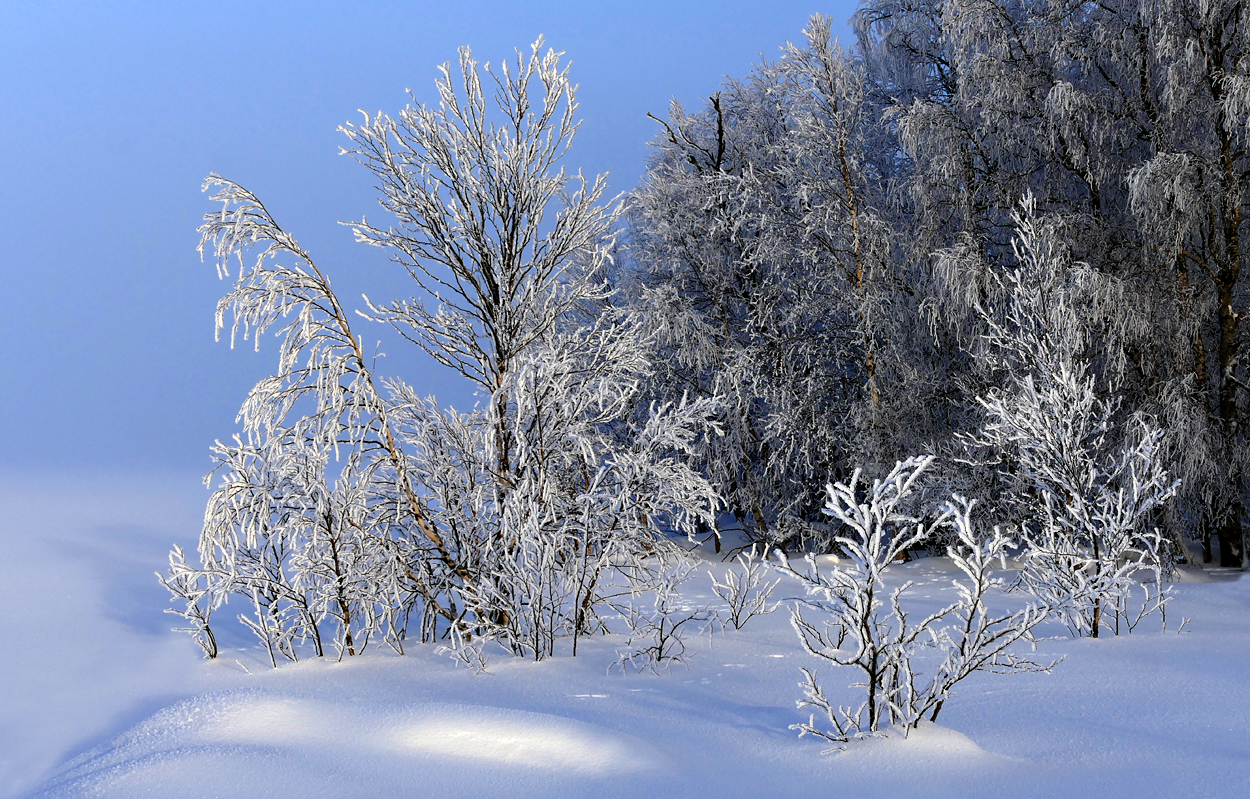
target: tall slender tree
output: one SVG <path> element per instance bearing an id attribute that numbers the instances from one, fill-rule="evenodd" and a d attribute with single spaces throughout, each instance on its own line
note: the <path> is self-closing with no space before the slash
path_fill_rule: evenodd
<path id="1" fill-rule="evenodd" d="M 729 81 L 698 115 L 674 105 L 657 138 L 648 174 L 631 198 L 629 255 L 635 268 L 637 303 L 660 333 L 671 373 L 656 385 L 659 395 L 689 390 L 723 397 L 725 438 L 707 441 L 701 464 L 757 539 L 773 545 L 826 545 L 820 496 L 810 488 L 843 473 L 851 461 L 885 465 L 915 441 L 903 441 L 898 431 L 928 432 L 927 425 L 907 424 L 923 417 L 925 360 L 901 355 L 925 344 L 909 273 L 895 257 L 888 191 L 896 153 L 860 67 L 833 39 L 829 20 L 816 15 L 809 22 L 802 45 L 787 45 L 778 61 L 761 64 L 745 81 Z"/>

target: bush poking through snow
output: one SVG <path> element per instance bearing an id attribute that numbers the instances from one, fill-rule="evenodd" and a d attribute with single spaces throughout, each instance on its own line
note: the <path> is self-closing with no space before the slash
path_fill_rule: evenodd
<path id="1" fill-rule="evenodd" d="M 804 669 L 804 697 L 797 706 L 821 711 L 829 726 L 817 726 L 816 715 L 791 728 L 826 739 L 839 749 L 852 740 L 879 735 L 884 724 L 914 728 L 925 716 L 934 721 L 957 683 L 977 671 L 1004 673 L 1049 670 L 1054 664 L 1043 664 L 1010 651 L 1017 642 L 1033 643 L 1032 630 L 1049 616 L 1047 608 L 1034 604 L 1012 614 L 992 615 L 985 604 L 985 595 L 1006 585 L 992 570 L 1005 567 L 1004 555 L 1013 542 L 996 529 L 986 542 L 978 542 L 970 517 L 974 502 L 957 497 L 944 506 L 935 525 L 953 525 L 958 544 L 947 552 L 968 580 L 956 581 L 958 600 L 917 622 L 907 611 L 902 600 L 913 584 L 908 581 L 891 590 L 886 585 L 885 570 L 907 548 L 923 541 L 929 531 L 921 522 L 900 512 L 900 505 L 913 493 L 917 481 L 934 460 L 931 456 L 900 461 L 885 479 L 876 481 L 861 502 L 858 469 L 848 484 L 829 485 L 826 510 L 851 532 L 836 539 L 847 556 L 831 569 L 822 569 L 810 554 L 803 571 L 796 570 L 782 554 L 777 569 L 801 581 L 809 594 L 793 608 L 792 623 L 806 652 L 834 664 L 859 669 L 863 679 L 852 686 L 865 691 L 858 707 L 835 705 L 826 695 L 814 672 Z"/>
<path id="2" fill-rule="evenodd" d="M 483 650 L 489 639 L 482 637 L 473 637 L 463 632 L 457 627 L 451 627 L 448 634 L 449 643 L 436 647 L 435 653 L 449 656 L 459 664 L 467 666 L 477 674 L 487 674 L 488 660 Z"/>
<path id="3" fill-rule="evenodd" d="M 210 625 L 212 605 L 212 592 L 207 584 L 208 574 L 187 565 L 184 552 L 180 546 L 175 545 L 169 556 L 170 572 L 168 577 L 157 572 L 158 581 L 171 593 L 173 599 L 183 601 L 184 609 L 170 608 L 165 611 L 182 617 L 191 626 L 174 628 L 175 632 L 185 632 L 191 635 L 210 660 L 218 655 L 218 646 Z"/>
<path id="4" fill-rule="evenodd" d="M 780 579 L 768 583 L 764 578 L 772 573 L 764 560 L 758 556 L 754 545 L 749 551 L 739 554 L 735 559 L 737 566 L 727 570 L 723 583 L 710 573 L 713 592 L 726 603 L 727 611 L 726 619 L 736 630 L 740 630 L 751 617 L 773 613 L 781 603 L 769 601 Z"/>
<path id="5" fill-rule="evenodd" d="M 629 668 L 639 671 L 646 670 L 659 675 L 675 664 L 688 665 L 688 658 L 692 655 L 687 644 L 687 636 L 709 633 L 720 619 L 719 614 L 705 606 L 695 606 L 683 599 L 679 588 L 694 568 L 692 563 L 683 557 L 667 567 L 657 571 L 658 578 L 653 589 L 653 601 L 650 608 L 636 601 L 621 606 L 620 610 L 629 627 L 629 637 L 624 648 L 617 651 L 618 658 L 609 667 L 609 671 L 618 667 L 624 672 Z"/>

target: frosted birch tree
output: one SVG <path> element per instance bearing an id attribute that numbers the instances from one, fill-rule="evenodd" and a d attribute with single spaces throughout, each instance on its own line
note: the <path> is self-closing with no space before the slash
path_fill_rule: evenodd
<path id="1" fill-rule="evenodd" d="M 657 332 L 657 360 L 663 365 L 653 390 L 660 402 L 675 396 L 717 397 L 721 401 L 724 436 L 704 440 L 696 463 L 720 490 L 728 506 L 760 540 L 777 543 L 775 503 L 788 504 L 790 497 L 769 472 L 768 410 L 758 387 L 764 369 L 782 358 L 753 332 L 785 283 L 774 278 L 780 267 L 757 256 L 761 234 L 742 180 L 747 170 L 771 161 L 770 144 L 784 132 L 779 106 L 770 97 L 779 80 L 775 70 L 767 67 L 743 81 L 729 81 L 701 112 L 690 113 L 674 102 L 656 139 L 646 177 L 629 198 L 629 257 L 635 269 L 631 303 Z"/>
<path id="2" fill-rule="evenodd" d="M 774 547 L 827 546 L 817 485 L 844 471 L 851 460 L 887 460 L 903 444 L 899 431 L 924 429 L 924 391 L 919 389 L 926 359 L 905 357 L 921 339 L 907 289 L 910 277 L 898 270 L 883 196 L 893 160 L 886 130 L 882 130 L 860 66 L 833 41 L 829 20 L 817 15 L 810 20 L 801 45 L 787 45 L 778 61 L 764 63 L 743 80 L 729 80 L 698 114 L 674 105 L 655 140 L 648 175 L 631 197 L 629 254 L 636 271 L 635 305 L 658 331 L 669 373 L 655 385 L 660 397 L 688 391 L 722 398 L 725 437 L 706 441 L 701 464 L 755 540 Z"/>
<path id="3" fill-rule="evenodd" d="M 1248 404 L 1244 317 L 1250 294 L 1245 268 L 1250 158 L 1250 66 L 1250 8 L 1232 0 L 1189 0 L 1173 4 L 1143 4 L 1139 18 L 1152 46 L 1142 52 L 1143 70 L 1149 77 L 1149 105 L 1153 151 L 1150 158 L 1129 172 L 1130 206 L 1145 241 L 1150 262 L 1170 279 L 1176 322 L 1173 329 L 1178 370 L 1192 375 L 1192 392 L 1200 423 L 1180 453 L 1189 473 L 1193 474 L 1206 557 L 1210 559 L 1210 537 L 1219 539 L 1221 566 L 1244 565 L 1248 450 L 1243 424 Z"/>
<path id="4" fill-rule="evenodd" d="M 418 297 L 368 305 L 367 318 L 383 321 L 475 385 L 482 402 L 466 414 L 443 408 L 400 379 L 378 377 L 328 279 L 255 196 L 230 181 L 213 177 L 222 211 L 208 215 L 201 231 L 224 273 L 237 260 L 234 289 L 219 308 L 218 323 L 232 310 L 234 331 L 254 337 L 281 323 L 279 373 L 255 386 L 242 413 L 245 437 L 216 451 L 226 473 L 210 504 L 196 568 L 176 552 L 165 585 L 188 606 L 184 612 L 202 645 L 212 640 L 207 614 L 237 593 L 250 598 L 256 612 L 245 620 L 272 652 L 295 657 L 295 643 L 310 640 L 321 654 L 320 621 L 332 618 L 336 646 L 351 656 L 373 636 L 401 649 L 410 627 L 424 642 L 444 638 L 463 660 L 481 665 L 483 643 L 497 641 L 512 653 L 540 659 L 555 654 L 557 641 L 601 632 L 604 602 L 653 585 L 679 552 L 668 536 L 708 524 L 718 499 L 709 483 L 684 464 L 696 440 L 714 430 L 715 400 L 703 397 L 637 408 L 651 368 L 649 333 L 615 309 L 603 272 L 610 253 L 617 210 L 603 202 L 604 180 L 567 174 L 561 165 L 578 127 L 575 89 L 557 52 L 543 50 L 542 40 L 493 72 L 462 49 L 458 73 L 443 65 L 437 106 L 412 105 L 395 118 L 383 114 L 343 128 L 351 154 L 374 174 L 396 226 L 352 223 L 359 241 L 386 249 L 416 282 Z"/>
<path id="5" fill-rule="evenodd" d="M 1000 291 L 974 306 L 985 328 L 977 355 L 1003 382 L 976 398 L 984 413 L 981 430 L 963 437 L 978 468 L 995 467 L 1005 486 L 1008 506 L 1023 530 L 1027 548 L 1021 584 L 1043 600 L 1077 633 L 1097 637 L 1104 624 L 1117 633 L 1130 630 L 1142 616 L 1164 605 L 1163 577 L 1174 554 L 1150 522 L 1179 487 L 1161 463 L 1162 430 L 1144 413 L 1122 413 L 1118 382 L 1099 380 L 1091 368 L 1092 354 L 1115 340 L 1103 330 L 1107 317 L 1100 307 L 1118 302 L 1122 287 L 1083 264 L 1072 264 L 1054 225 L 1038 218 L 1030 197 L 1014 217 L 1019 235 L 1014 245 L 1019 266 L 996 273 Z M 1152 577 L 1140 608 L 1128 607 L 1142 573 Z M 974 257 L 966 249 L 943 255 L 951 264 Z"/>

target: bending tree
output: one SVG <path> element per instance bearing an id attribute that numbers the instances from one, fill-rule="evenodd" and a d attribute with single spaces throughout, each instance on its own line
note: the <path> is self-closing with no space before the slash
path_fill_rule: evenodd
<path id="1" fill-rule="evenodd" d="M 560 166 L 577 130 L 575 90 L 557 52 L 542 52 L 542 39 L 495 74 L 461 50 L 459 75 L 443 65 L 438 107 L 410 106 L 396 119 L 383 115 L 344 127 L 351 153 L 375 175 L 396 227 L 353 223 L 358 240 L 388 249 L 422 290 L 419 297 L 368 306 L 370 317 L 383 321 L 474 384 L 483 403 L 467 414 L 443 409 L 399 379 L 379 379 L 327 278 L 256 197 L 229 180 L 209 178 L 223 207 L 200 228 L 224 272 L 237 257 L 235 288 L 219 306 L 218 323 L 231 311 L 236 332 L 254 336 L 285 319 L 279 373 L 255 386 L 242 413 L 245 437 L 217 450 L 226 474 L 211 502 L 196 569 L 176 552 L 165 584 L 186 602 L 193 633 L 210 642 L 209 614 L 234 594 L 245 594 L 256 607 L 250 626 L 274 652 L 295 657 L 297 642 L 311 639 L 319 655 L 322 624 L 332 624 L 340 650 L 352 655 L 377 635 L 399 649 L 413 627 L 424 642 L 445 636 L 463 657 L 478 662 L 481 642 L 498 639 L 509 651 L 538 659 L 554 654 L 557 640 L 603 629 L 597 613 L 610 597 L 646 585 L 677 552 L 666 534 L 708 523 L 717 499 L 709 484 L 674 457 L 703 435 L 717 406 L 710 398 L 657 405 L 638 415 L 639 389 L 650 371 L 648 336 L 614 308 L 602 271 L 609 258 L 616 211 L 602 203 L 605 180 L 569 176 Z"/>

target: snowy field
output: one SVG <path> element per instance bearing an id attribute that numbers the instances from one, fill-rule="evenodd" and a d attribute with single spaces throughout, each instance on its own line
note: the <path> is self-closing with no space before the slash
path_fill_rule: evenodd
<path id="1" fill-rule="evenodd" d="M 936 725 L 901 738 L 862 743 L 843 755 L 821 756 L 822 742 L 799 738 L 787 727 L 805 717 L 795 709 L 801 666 L 821 668 L 801 651 L 784 610 L 698 643 L 690 666 L 663 675 L 606 673 L 621 640 L 593 639 L 579 655 L 537 664 L 497 657 L 480 677 L 419 646 L 403 658 L 376 652 L 341 663 L 308 660 L 274 669 L 238 628 L 223 636 L 223 657 L 206 663 L 189 637 L 169 632 L 164 593 L 153 578 L 173 541 L 192 543 L 206 494 L 193 479 L 62 479 L 5 477 L 0 490 L 0 635 L 4 673 L 0 685 L 0 796 L 215 797 L 284 796 L 698 796 L 723 797 L 898 796 L 1250 797 L 1250 581 L 1217 572 L 1185 572 L 1169 617 L 1192 619 L 1183 634 L 1160 634 L 1157 626 L 1121 639 L 1045 641 L 1043 654 L 1067 657 L 1051 675 L 976 676 L 961 685 Z M 952 577 L 942 559 L 924 559 L 897 569 L 919 583 L 916 596 L 936 602 Z M 711 601 L 708 578 L 702 571 L 690 590 L 696 601 Z M 819 669 L 829 689 L 852 682 L 852 675 Z"/>

